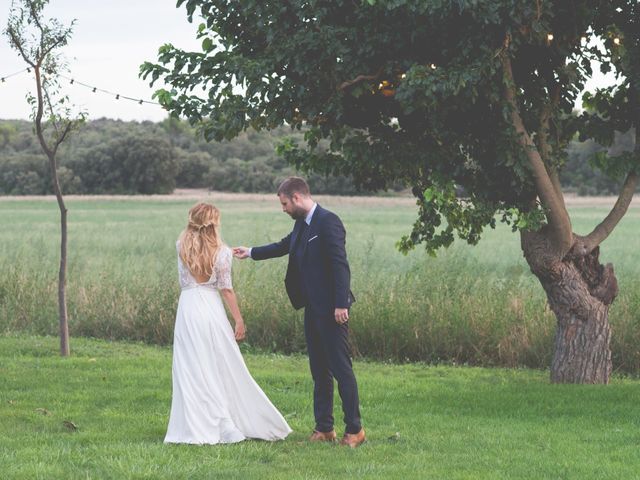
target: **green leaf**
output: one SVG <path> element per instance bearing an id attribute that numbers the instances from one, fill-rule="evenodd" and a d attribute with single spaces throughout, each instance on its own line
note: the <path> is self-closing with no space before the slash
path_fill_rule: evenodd
<path id="1" fill-rule="evenodd" d="M 207 37 L 202 42 L 202 47 L 203 51 L 208 52 L 212 50 L 213 48 L 213 42 L 211 38 Z"/>

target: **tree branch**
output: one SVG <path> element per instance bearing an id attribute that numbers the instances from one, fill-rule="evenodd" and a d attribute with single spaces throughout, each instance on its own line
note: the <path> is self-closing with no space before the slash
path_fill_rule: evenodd
<path id="1" fill-rule="evenodd" d="M 632 172 L 627 177 L 616 202 L 612 209 L 605 219 L 588 235 L 583 239 L 580 254 L 587 255 L 602 243 L 611 233 L 626 213 L 638 184 L 639 178 L 637 174 Z"/>
<path id="2" fill-rule="evenodd" d="M 61 44 L 63 44 L 65 40 L 62 37 L 55 42 L 48 48 L 44 50 L 41 56 L 42 60 L 44 60 L 48 54 L 56 48 Z"/>
<path id="3" fill-rule="evenodd" d="M 540 118 L 540 126 L 537 135 L 539 146 L 539 152 L 544 164 L 557 196 L 563 207 L 566 213 L 566 207 L 559 178 L 558 171 L 552 163 L 552 149 L 548 140 L 550 133 L 550 120 L 554 110 L 557 108 L 560 100 L 560 85 L 556 82 L 552 81 L 550 88 L 550 101 L 542 110 Z"/>
<path id="4" fill-rule="evenodd" d="M 12 44 L 17 48 L 20 54 L 27 64 L 33 68 L 37 67 L 36 66 L 35 62 L 30 59 L 25 52 L 23 47 L 23 43 L 11 26 L 7 30 L 11 39 Z"/>
<path id="5" fill-rule="evenodd" d="M 45 47 L 45 41 L 47 36 L 45 30 L 42 25 L 39 17 L 38 6 L 34 2 L 30 2 L 29 7 L 30 13 L 30 17 L 40 32 L 40 53 L 39 58 L 46 58 L 46 53 L 44 53 Z M 39 7 L 42 9 L 42 6 Z"/>
<path id="6" fill-rule="evenodd" d="M 615 204 L 610 212 L 604 220 L 589 234 L 582 240 L 581 250 L 578 254 L 587 255 L 602 243 L 611 233 L 626 213 L 640 180 L 639 176 L 634 170 L 628 174 Z M 636 126 L 636 142 L 634 152 L 637 158 L 640 158 L 640 128 Z"/>
<path id="7" fill-rule="evenodd" d="M 45 101 L 53 127 L 57 135 L 59 134 L 59 130 L 58 125 L 56 119 L 55 111 L 48 91 L 46 87 L 43 87 L 43 92 Z"/>
<path id="8" fill-rule="evenodd" d="M 358 83 L 369 80 L 377 80 L 383 72 L 383 68 L 381 67 L 376 74 L 372 75 L 359 75 L 354 79 L 346 81 L 340 84 L 337 90 L 342 91 Z"/>
<path id="9" fill-rule="evenodd" d="M 66 137 L 69 133 L 71 130 L 73 126 L 74 121 L 67 121 L 65 125 L 65 127 L 61 135 L 58 135 L 58 136 L 55 143 L 54 150 L 53 148 L 54 156 L 57 152 L 58 148 L 64 141 Z"/>
<path id="10" fill-rule="evenodd" d="M 37 11 L 37 7 L 33 2 L 29 2 L 29 10 L 31 19 L 35 24 L 41 33 L 41 40 L 45 38 L 44 32 L 44 28 L 43 28 L 39 18 L 39 12 Z"/>
<path id="11" fill-rule="evenodd" d="M 539 152 L 526 129 L 517 105 L 515 84 L 510 59 L 506 50 L 501 56 L 505 79 L 504 97 L 511 109 L 511 122 L 518 135 L 519 142 L 526 151 L 533 173 L 534 181 L 539 198 L 547 211 L 546 216 L 552 231 L 556 251 L 562 258 L 570 250 L 573 243 L 573 234 L 570 220 L 559 193 L 557 193 L 543 160 Z"/>
<path id="12" fill-rule="evenodd" d="M 60 45 L 66 43 L 66 38 L 69 34 L 72 28 L 67 28 L 61 33 L 45 29 L 45 28 L 40 21 L 38 6 L 33 3 L 30 3 L 30 17 L 40 32 L 40 50 L 39 59 L 44 60 L 48 54 Z M 53 37 L 55 40 L 49 47 L 45 48 L 48 39 Z M 59 33 L 56 39 L 55 37 L 54 36 Z"/>
<path id="13" fill-rule="evenodd" d="M 35 118 L 36 133 L 42 148 L 49 159 L 51 159 L 54 154 L 47 144 L 44 135 L 42 125 L 43 109 L 44 111 L 43 104 L 44 104 L 42 83 L 40 71 L 40 66 L 39 64 L 34 67 L 36 81 L 37 99 L 38 105 Z"/>

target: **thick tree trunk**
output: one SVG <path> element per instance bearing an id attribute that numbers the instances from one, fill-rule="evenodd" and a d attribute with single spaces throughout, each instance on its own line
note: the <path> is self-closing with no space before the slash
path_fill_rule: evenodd
<path id="1" fill-rule="evenodd" d="M 557 328 L 555 340 L 555 349 L 551 366 L 551 381 L 555 383 L 592 383 L 607 384 L 611 373 L 610 330 L 608 318 L 608 309 L 618 292 L 617 282 L 611 264 L 601 265 L 598 259 L 599 249 L 597 248 L 587 255 L 575 255 L 571 252 L 564 258 L 559 258 L 553 254 L 549 233 L 544 229 L 538 232 L 521 232 L 522 250 L 531 270 L 537 277 L 545 290 L 550 307 L 557 319 Z M 574 235 L 578 242 L 581 238 Z"/>

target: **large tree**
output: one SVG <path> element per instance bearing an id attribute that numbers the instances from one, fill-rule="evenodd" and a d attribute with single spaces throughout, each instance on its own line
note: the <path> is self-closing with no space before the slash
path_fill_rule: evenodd
<path id="1" fill-rule="evenodd" d="M 39 143 L 48 161 L 53 186 L 60 212 L 61 237 L 58 282 L 60 354 L 66 356 L 70 355 L 66 292 L 67 240 L 67 210 L 59 180 L 59 167 L 57 157 L 59 147 L 68 137 L 70 133 L 84 121 L 84 114 L 80 113 L 76 118 L 72 116 L 68 98 L 60 92 L 59 74 L 67 68 L 59 51 L 67 44 L 72 32 L 72 25 L 68 26 L 62 24 L 56 19 L 47 19 L 43 11 L 49 0 L 20 0 L 12 2 L 7 26 L 4 32 L 8 37 L 10 45 L 17 50 L 33 74 L 35 95 L 29 94 L 27 99 L 32 108 L 32 118 Z"/>
<path id="2" fill-rule="evenodd" d="M 620 196 L 610 214 L 590 233 L 574 234 L 559 180 L 567 144 L 576 134 L 606 142 L 613 138 L 612 131 L 638 127 L 638 3 L 634 0 L 365 0 L 263 2 L 259 1 L 178 0 L 186 4 L 190 20 L 196 12 L 203 20 L 199 28 L 202 52 L 184 52 L 168 44 L 160 48 L 158 63 L 145 63 L 140 72 L 154 82 L 161 78 L 173 88 L 157 90 L 156 96 L 174 115 L 183 115 L 202 128 L 208 139 L 230 138 L 249 127 L 271 129 L 285 123 L 295 128 L 306 127 L 306 145 L 286 144 L 281 149 L 293 163 L 310 171 L 352 175 L 361 188 L 381 189 L 400 179 L 413 187 L 420 213 L 411 233 L 398 243 L 404 252 L 422 242 L 430 253 L 453 242 L 455 235 L 475 245 L 485 228 L 501 219 L 520 232 L 523 254 L 547 293 L 549 305 L 557 317 L 557 336 L 551 376 L 553 382 L 607 383 L 611 372 L 609 308 L 618 291 L 612 265 L 599 264 L 599 247 L 625 213 L 638 183 L 639 157 L 637 135 L 635 150 L 616 158 L 599 157 L 598 165 L 612 174 L 627 175 Z M 605 70 L 615 68 L 620 75 L 620 86 L 588 98 L 589 114 L 577 115 L 573 106 L 592 73 L 592 60 L 599 60 Z"/>

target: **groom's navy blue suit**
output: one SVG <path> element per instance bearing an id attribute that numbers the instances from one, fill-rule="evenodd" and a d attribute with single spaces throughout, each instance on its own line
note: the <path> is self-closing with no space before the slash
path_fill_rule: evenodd
<path id="1" fill-rule="evenodd" d="M 333 377 L 337 380 L 343 408 L 346 433 L 358 433 L 361 429 L 357 383 L 352 368 L 347 324 L 338 324 L 333 314 L 336 308 L 349 308 L 354 300 L 350 290 L 350 271 L 345 248 L 345 228 L 337 215 L 317 205 L 309 225 L 303 220 L 296 221 L 292 232 L 280 241 L 266 246 L 251 248 L 251 258 L 259 260 L 289 255 L 285 286 L 292 304 L 297 309 L 305 307 L 304 325 L 311 372 L 314 382 L 314 411 L 317 431 L 326 432 L 333 430 Z"/>

